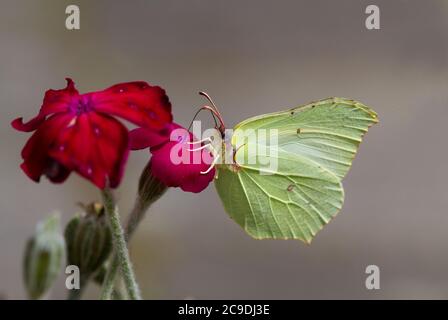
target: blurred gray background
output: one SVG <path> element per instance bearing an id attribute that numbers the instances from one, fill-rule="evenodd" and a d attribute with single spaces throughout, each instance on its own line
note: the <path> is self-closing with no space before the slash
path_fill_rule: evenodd
<path id="1" fill-rule="evenodd" d="M 81 92 L 102 89 L 118 82 L 141 80 L 164 86 L 171 100 L 176 121 L 186 126 L 203 100 L 196 94 L 200 90 L 206 90 L 217 102 L 229 127 L 253 115 L 276 111 L 330 96 L 351 97 L 369 105 L 379 113 L 380 124 L 370 130 L 344 183 L 346 194 L 344 209 L 317 237 L 310 247 L 296 241 L 253 240 L 228 218 L 212 185 L 199 195 L 172 189 L 153 206 L 131 244 L 131 253 L 145 298 L 238 298 L 271 298 L 275 299 L 338 298 L 347 299 L 448 298 L 448 152 L 446 138 L 448 108 L 448 1 L 262 1 L 256 0 L 198 1 L 112 1 L 0 0 L 0 154 L 1 164 L 0 199 L 0 292 L 5 298 L 26 298 L 22 280 L 22 253 L 26 239 L 33 232 L 36 222 L 55 210 L 60 211 L 65 223 L 77 210 L 75 202 L 99 200 L 99 194 L 92 185 L 73 174 L 64 185 L 52 185 L 45 179 L 36 185 L 19 170 L 21 148 L 30 135 L 13 131 L 9 122 L 20 115 L 28 119 L 38 112 L 45 89 L 65 87 L 64 77 L 72 76 Z M 131 154 L 124 180 L 117 193 L 123 216 L 131 208 L 139 174 L 148 159 L 148 152 L 142 151 Z M 65 30 L 65 6 L 78 3 L 81 10 L 81 31 Z M 374 3 L 381 8 L 381 30 L 369 31 L 364 26 L 366 5 Z M 377 264 L 381 270 L 381 290 L 367 291 L 364 285 L 366 265 Z M 65 299 L 63 274 L 50 298 Z M 99 290 L 92 284 L 86 298 L 96 298 Z"/>

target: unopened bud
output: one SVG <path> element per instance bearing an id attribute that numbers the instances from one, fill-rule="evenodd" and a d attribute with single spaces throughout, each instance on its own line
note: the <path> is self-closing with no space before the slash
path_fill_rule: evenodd
<path id="1" fill-rule="evenodd" d="M 139 223 L 143 218 L 149 206 L 157 200 L 167 191 L 168 187 L 163 183 L 155 177 L 153 175 L 151 169 L 151 160 L 145 167 L 142 172 L 139 181 L 138 190 L 138 194 L 135 206 L 129 217 L 127 222 L 126 233 L 126 237 L 127 241 L 135 230 Z"/>
<path id="2" fill-rule="evenodd" d="M 28 294 L 31 299 L 38 299 L 44 296 L 56 279 L 60 271 L 63 262 L 64 252 L 64 240 L 59 230 L 59 217 L 55 215 L 38 224 L 35 235 L 29 239 L 25 250 L 24 263 L 24 278 L 25 284 Z"/>
<path id="3" fill-rule="evenodd" d="M 67 263 L 70 265 L 75 265 L 79 268 L 82 278 L 86 279 L 100 268 L 109 256 L 112 250 L 112 245 L 111 232 L 104 213 L 104 209 L 102 205 L 98 203 L 93 203 L 86 206 L 82 206 L 84 210 L 83 214 L 78 214 L 70 220 L 65 229 L 65 238 L 67 246 Z"/>
<path id="4" fill-rule="evenodd" d="M 140 177 L 139 182 L 138 192 L 139 200 L 142 204 L 142 206 L 148 207 L 154 202 L 160 198 L 165 192 L 167 190 L 167 186 L 159 180 L 153 176 L 151 169 L 151 161 L 145 167 Z"/>

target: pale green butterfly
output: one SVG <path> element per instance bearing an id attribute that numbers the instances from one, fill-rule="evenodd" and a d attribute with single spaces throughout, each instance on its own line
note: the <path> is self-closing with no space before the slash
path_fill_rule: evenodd
<path id="1" fill-rule="evenodd" d="M 344 198 L 342 180 L 348 171 L 364 135 L 370 126 L 378 122 L 377 115 L 374 111 L 359 102 L 343 98 L 328 98 L 289 110 L 252 117 L 235 126 L 233 135 L 222 147 L 222 154 L 232 161 L 216 165 L 217 171 L 215 185 L 226 211 L 251 237 L 258 239 L 299 239 L 309 244 L 313 238 L 341 209 Z M 222 118 L 213 102 L 207 94 L 201 93 L 209 99 L 214 108 L 206 106 L 221 122 L 219 129 L 224 137 L 224 125 Z M 252 132 L 256 134 L 264 130 L 274 131 L 273 139 L 267 139 L 266 135 L 253 141 L 246 132 Z M 274 169 L 265 165 L 270 161 L 277 163 Z M 258 152 L 255 144 L 263 147 L 263 152 Z"/>

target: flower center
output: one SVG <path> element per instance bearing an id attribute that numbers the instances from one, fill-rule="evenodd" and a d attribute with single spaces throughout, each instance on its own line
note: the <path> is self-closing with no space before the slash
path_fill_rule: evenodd
<path id="1" fill-rule="evenodd" d="M 80 97 L 79 97 L 72 102 L 71 108 L 72 112 L 76 114 L 78 116 L 84 113 L 92 111 L 93 107 L 89 97 L 82 96 Z"/>

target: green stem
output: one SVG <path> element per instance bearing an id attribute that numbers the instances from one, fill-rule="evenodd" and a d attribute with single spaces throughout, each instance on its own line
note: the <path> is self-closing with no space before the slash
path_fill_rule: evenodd
<path id="1" fill-rule="evenodd" d="M 119 262 L 118 255 L 114 254 L 111 261 L 110 265 L 107 271 L 105 279 L 103 283 L 101 298 L 103 300 L 110 300 L 112 299 L 115 282 L 116 275 L 118 271 Z M 128 242 L 130 238 L 148 207 L 141 207 L 141 201 L 137 200 L 134 207 L 129 216 L 124 237 L 126 242 Z"/>
<path id="2" fill-rule="evenodd" d="M 139 289 L 135 278 L 130 259 L 122 226 L 121 226 L 117 207 L 116 206 L 111 191 L 106 187 L 102 192 L 102 194 L 105 210 L 110 222 L 115 252 L 114 254 L 116 258 L 113 260 L 118 260 L 117 263 L 120 267 L 126 288 L 130 299 L 135 300 L 140 300 L 141 298 Z M 113 276 L 112 279 L 108 280 L 114 282 L 115 275 L 108 275 Z"/>
<path id="3" fill-rule="evenodd" d="M 150 164 L 149 162 L 148 164 L 144 169 L 141 175 L 139 182 L 138 194 L 133 208 L 127 219 L 125 234 L 125 241 L 129 242 L 130 239 L 149 207 L 167 191 L 167 187 L 157 179 L 151 175 Z M 113 290 L 115 282 L 116 274 L 118 270 L 119 261 L 117 255 L 113 254 L 111 262 L 103 285 L 102 295 L 102 299 L 112 299 Z"/>
<path id="4" fill-rule="evenodd" d="M 115 288 L 114 290 L 113 288 L 112 296 L 112 300 L 124 300 L 125 298 L 119 290 Z"/>
<path id="5" fill-rule="evenodd" d="M 113 258 L 113 259 L 107 271 L 104 281 L 102 285 L 101 298 L 101 300 L 110 300 L 113 298 L 113 294 L 115 283 L 115 276 L 118 270 L 119 262 L 117 257 L 114 253 Z"/>

